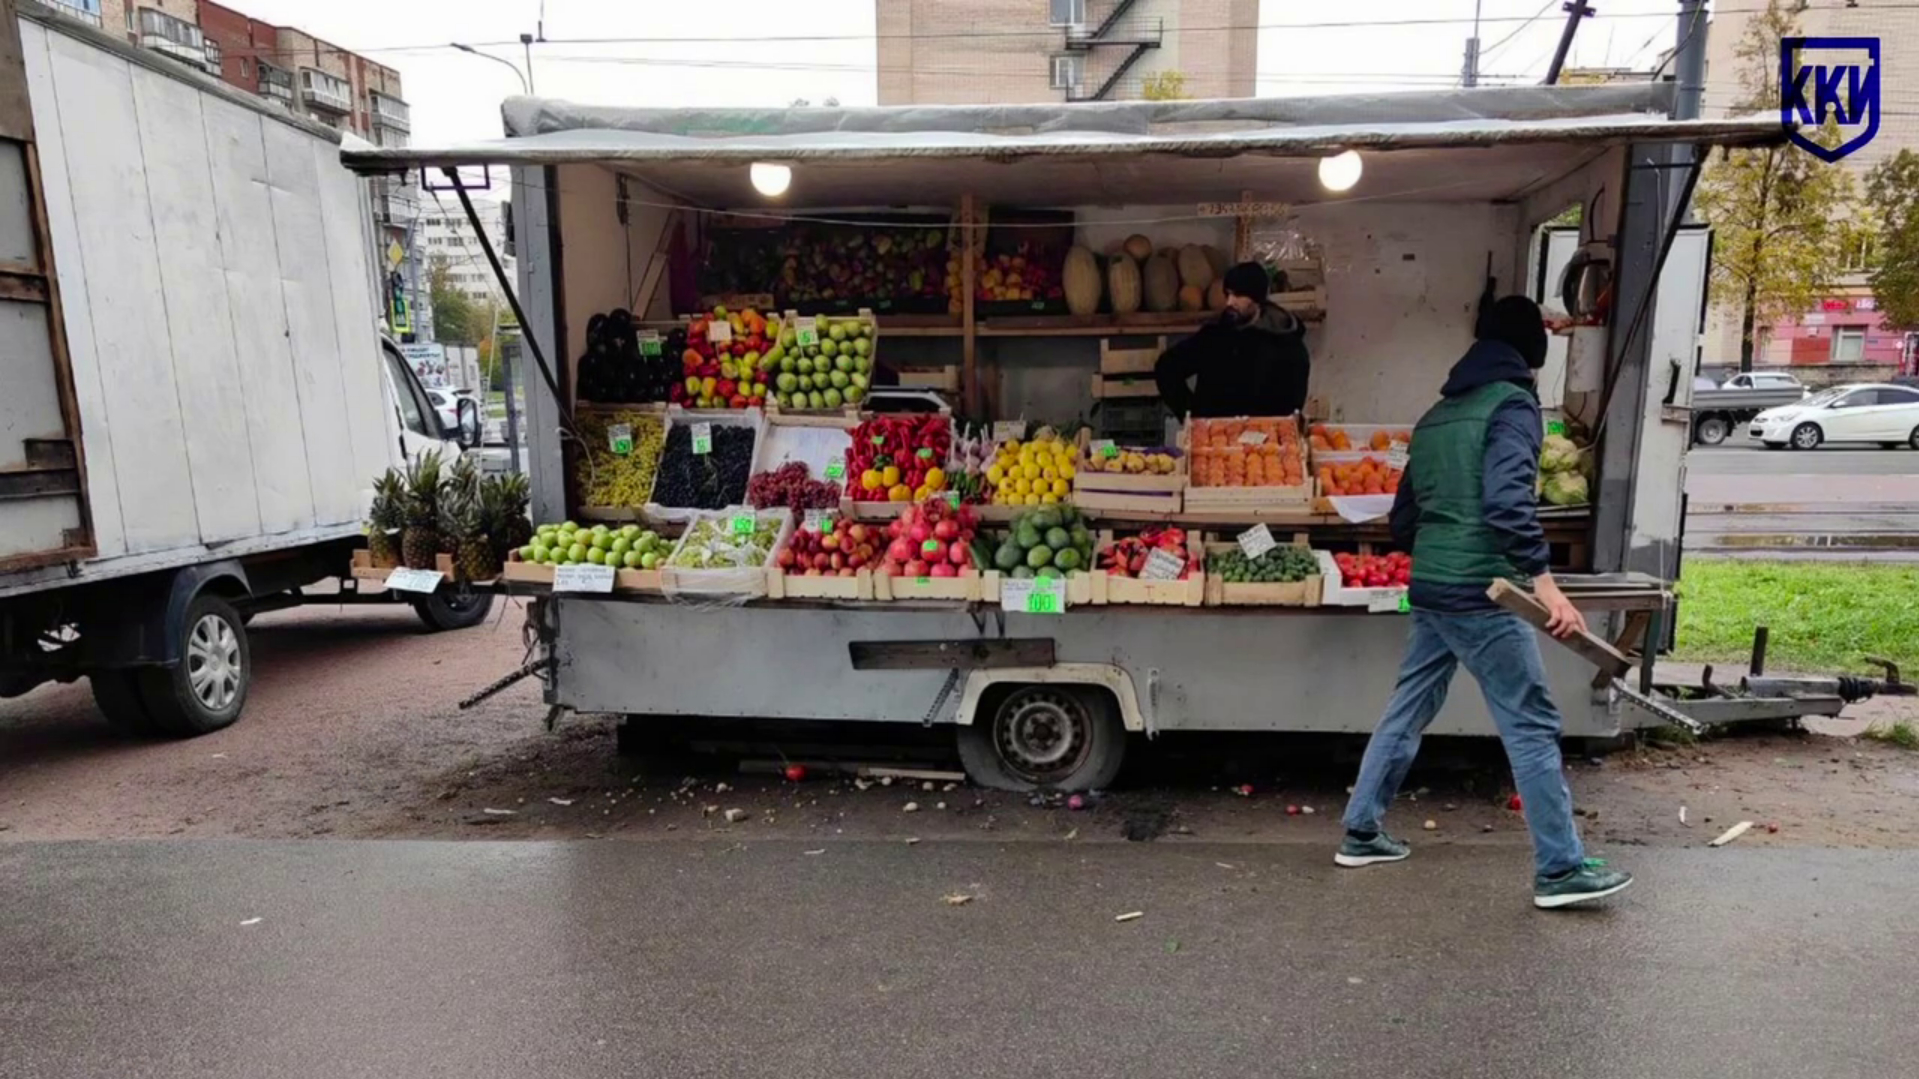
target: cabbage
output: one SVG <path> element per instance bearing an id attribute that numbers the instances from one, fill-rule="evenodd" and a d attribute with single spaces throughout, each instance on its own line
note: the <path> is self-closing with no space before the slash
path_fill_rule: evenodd
<path id="1" fill-rule="evenodd" d="M 1544 440 L 1539 468 L 1546 472 L 1562 472 L 1569 471 L 1577 467 L 1579 450 L 1576 444 L 1569 439 L 1559 435 L 1547 435 Z"/>
<path id="2" fill-rule="evenodd" d="M 1547 476 L 1543 485 L 1543 496 L 1549 504 L 1561 506 L 1583 504 L 1589 501 L 1589 486 L 1585 477 L 1576 472 L 1556 472 Z"/>

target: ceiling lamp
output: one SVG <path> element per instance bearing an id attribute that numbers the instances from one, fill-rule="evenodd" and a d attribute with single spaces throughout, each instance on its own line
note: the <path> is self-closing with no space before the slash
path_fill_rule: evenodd
<path id="1" fill-rule="evenodd" d="M 790 185 L 793 172 L 789 166 L 781 164 L 760 162 L 750 165 L 750 180 L 756 191 L 768 197 L 778 197 L 784 194 Z"/>
<path id="2" fill-rule="evenodd" d="M 1360 155 L 1355 150 L 1348 150 L 1336 155 L 1320 159 L 1318 163 L 1318 177 L 1323 187 L 1334 192 L 1343 192 L 1352 188 L 1361 178 L 1363 167 Z"/>

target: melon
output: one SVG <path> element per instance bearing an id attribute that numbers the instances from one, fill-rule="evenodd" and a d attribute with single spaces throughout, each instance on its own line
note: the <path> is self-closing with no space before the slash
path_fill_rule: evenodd
<path id="1" fill-rule="evenodd" d="M 1090 315 L 1098 310 L 1102 292 L 1101 276 L 1096 256 L 1084 246 L 1075 246 L 1067 253 L 1062 272 L 1061 283 L 1068 308 L 1073 315 Z"/>
<path id="2" fill-rule="evenodd" d="M 1202 249 L 1207 260 L 1213 271 L 1215 277 L 1222 277 L 1228 267 L 1228 262 L 1225 253 L 1213 245 L 1204 245 Z"/>
<path id="3" fill-rule="evenodd" d="M 1157 253 L 1161 257 L 1166 259 L 1177 267 L 1177 261 L 1179 252 L 1179 248 L 1175 246 L 1169 245 L 1159 249 Z"/>
<path id="4" fill-rule="evenodd" d="M 1223 310 L 1226 305 L 1226 298 L 1223 277 L 1214 278 L 1208 289 L 1206 297 L 1208 308 L 1216 311 Z"/>
<path id="5" fill-rule="evenodd" d="M 1128 256 L 1122 254 L 1113 258 L 1108 268 L 1108 290 L 1114 314 L 1129 314 L 1139 310 L 1142 298 L 1142 278 L 1137 264 Z"/>
<path id="6" fill-rule="evenodd" d="M 1182 284 L 1193 287 L 1202 295 L 1215 276 L 1215 272 L 1203 249 L 1199 245 L 1189 244 L 1180 249 L 1177 260 L 1177 267 Z"/>
<path id="7" fill-rule="evenodd" d="M 1196 312 L 1202 310 L 1205 301 L 1203 292 L 1198 286 L 1189 284 L 1180 288 L 1177 299 L 1179 308 L 1184 311 L 1192 311 Z"/>
<path id="8" fill-rule="evenodd" d="M 1126 254 L 1136 262 L 1142 262 L 1151 257 L 1154 252 L 1152 242 L 1145 236 L 1138 234 L 1134 234 L 1126 238 L 1123 246 Z"/>
<path id="9" fill-rule="evenodd" d="M 1173 262 L 1162 255 L 1156 255 L 1145 263 L 1142 273 L 1144 298 L 1146 310 L 1157 312 L 1171 311 L 1175 309 L 1178 301 L 1179 279 Z"/>

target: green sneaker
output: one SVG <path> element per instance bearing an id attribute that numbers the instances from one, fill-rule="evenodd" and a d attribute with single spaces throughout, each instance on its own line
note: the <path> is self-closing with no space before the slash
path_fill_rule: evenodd
<path id="1" fill-rule="evenodd" d="M 1588 858 L 1578 867 L 1553 877 L 1535 876 L 1535 907 L 1546 909 L 1555 909 L 1594 901 L 1617 894 L 1632 885 L 1631 874 L 1607 868 L 1604 860 Z"/>
<path id="2" fill-rule="evenodd" d="M 1410 846 L 1395 839 L 1382 830 L 1367 840 L 1360 840 L 1349 834 L 1344 839 L 1335 856 L 1335 864 L 1344 867 L 1360 867 L 1403 860 L 1410 856 Z"/>

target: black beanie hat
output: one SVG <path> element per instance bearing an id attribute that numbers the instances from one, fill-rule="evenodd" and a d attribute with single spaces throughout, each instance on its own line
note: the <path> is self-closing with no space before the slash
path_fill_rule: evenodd
<path id="1" fill-rule="evenodd" d="M 1524 358 L 1529 368 L 1536 370 L 1544 364 L 1547 348 L 1547 335 L 1540 309 L 1532 299 L 1518 295 L 1510 295 L 1498 299 L 1481 318 L 1477 335 L 1482 340 L 1498 341 L 1510 345 Z"/>
<path id="2" fill-rule="evenodd" d="M 1258 302 L 1264 302 L 1269 292 L 1269 279 L 1265 268 L 1256 262 L 1246 261 L 1231 266 L 1224 274 L 1223 289 L 1230 293 L 1245 296 Z"/>

